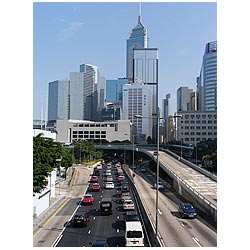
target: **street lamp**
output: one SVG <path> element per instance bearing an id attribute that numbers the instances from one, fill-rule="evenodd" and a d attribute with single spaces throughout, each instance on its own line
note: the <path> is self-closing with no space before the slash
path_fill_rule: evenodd
<path id="1" fill-rule="evenodd" d="M 159 117 L 158 113 L 157 112 L 157 117 L 146 117 L 139 115 L 134 115 L 135 118 L 144 118 L 153 119 L 157 119 L 157 155 L 156 162 L 157 160 L 156 173 L 156 211 L 155 218 L 156 216 L 155 223 L 155 239 L 157 243 L 158 229 L 158 202 L 159 198 L 158 194 L 159 190 L 158 191 L 159 177 L 159 125 L 160 119 L 165 119 Z"/>

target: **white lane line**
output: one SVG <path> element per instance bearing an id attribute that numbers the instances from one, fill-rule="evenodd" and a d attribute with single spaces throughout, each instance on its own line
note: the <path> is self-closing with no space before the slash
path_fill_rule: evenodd
<path id="1" fill-rule="evenodd" d="M 161 213 L 160 209 L 158 209 L 158 213 L 161 215 L 162 215 L 162 211 Z"/>
<path id="2" fill-rule="evenodd" d="M 200 247 L 202 247 L 200 243 L 199 242 L 198 238 L 194 237 L 192 237 L 192 238 L 196 244 Z"/>
<path id="3" fill-rule="evenodd" d="M 89 230 L 88 233 L 89 235 L 91 232 L 91 230 Z"/>

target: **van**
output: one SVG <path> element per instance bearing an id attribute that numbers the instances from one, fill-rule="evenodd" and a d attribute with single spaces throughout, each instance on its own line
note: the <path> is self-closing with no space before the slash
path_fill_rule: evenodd
<path id="1" fill-rule="evenodd" d="M 101 202 L 100 203 L 100 214 L 103 215 L 108 214 L 108 215 L 112 214 L 113 210 L 112 205 L 112 199 L 110 198 L 102 198 Z"/>
<path id="2" fill-rule="evenodd" d="M 136 247 L 140 246 L 144 247 L 144 234 L 142 228 L 141 222 L 139 221 L 127 221 L 125 227 L 125 246 L 128 247 Z"/>

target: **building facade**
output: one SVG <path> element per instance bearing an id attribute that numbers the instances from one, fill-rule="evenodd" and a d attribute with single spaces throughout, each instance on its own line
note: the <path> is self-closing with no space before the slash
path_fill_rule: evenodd
<path id="1" fill-rule="evenodd" d="M 177 91 L 177 110 L 178 112 L 182 111 L 186 111 L 189 110 L 189 106 L 191 103 L 191 96 L 193 92 L 193 90 L 188 88 L 189 87 L 179 87 Z"/>
<path id="2" fill-rule="evenodd" d="M 69 117 L 69 93 L 70 85 L 69 81 L 65 80 L 58 80 L 49 83 L 49 87 L 48 106 L 48 121 L 55 121 L 58 119 L 68 119 Z"/>
<path id="3" fill-rule="evenodd" d="M 176 118 L 177 122 L 177 127 L 176 125 L 177 133 L 177 141 L 181 141 L 186 144 L 191 144 L 195 145 L 199 142 L 203 140 L 213 139 L 211 140 L 217 139 L 217 112 L 215 111 L 181 111 L 183 112 L 178 112 L 177 116 L 181 116 L 180 118 Z"/>
<path id="4" fill-rule="evenodd" d="M 152 119 L 139 119 L 134 116 L 136 115 L 140 115 L 144 117 L 152 117 L 152 95 L 151 90 L 148 85 L 141 83 L 134 83 L 132 84 L 127 84 L 123 85 L 123 101 L 122 105 L 123 119 L 126 120 L 130 120 L 134 124 L 137 129 L 136 133 L 139 135 L 137 140 L 141 143 L 145 143 L 148 136 L 152 137 Z"/>
<path id="5" fill-rule="evenodd" d="M 126 120 L 113 121 L 101 122 L 97 122 L 81 120 L 57 120 L 56 129 L 57 127 L 57 136 L 56 138 L 57 142 L 66 143 L 71 143 L 77 140 L 102 140 L 113 141 L 117 140 L 121 141 L 126 140 L 131 140 L 131 126 L 130 121 Z"/>
<path id="6" fill-rule="evenodd" d="M 106 95 L 105 101 L 108 102 L 114 103 L 123 101 L 122 100 L 122 87 L 124 84 L 128 84 L 128 79 L 126 78 L 119 78 L 116 80 L 106 80 L 106 86 L 105 93 L 106 91 L 105 97 Z"/>
<path id="7" fill-rule="evenodd" d="M 133 78 L 133 49 L 136 48 L 147 48 L 147 30 L 143 24 L 142 23 L 142 19 L 141 14 L 138 18 L 138 23 L 132 30 L 127 41 L 127 48 L 126 67 L 126 76 L 131 82 Z"/>
<path id="8" fill-rule="evenodd" d="M 210 42 L 206 44 L 205 52 L 203 56 L 203 59 L 201 68 L 200 75 L 197 79 L 198 103 L 198 108 L 199 110 L 203 110 L 210 111 L 217 110 L 217 41 L 213 41 L 215 42 Z"/>

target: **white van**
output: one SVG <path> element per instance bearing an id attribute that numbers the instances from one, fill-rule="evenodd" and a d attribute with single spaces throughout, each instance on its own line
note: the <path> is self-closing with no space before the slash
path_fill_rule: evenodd
<path id="1" fill-rule="evenodd" d="M 127 223 L 126 221 L 125 232 L 125 246 L 128 247 L 136 247 L 140 246 L 144 247 L 144 236 L 141 223 L 140 221 L 128 221 Z"/>

